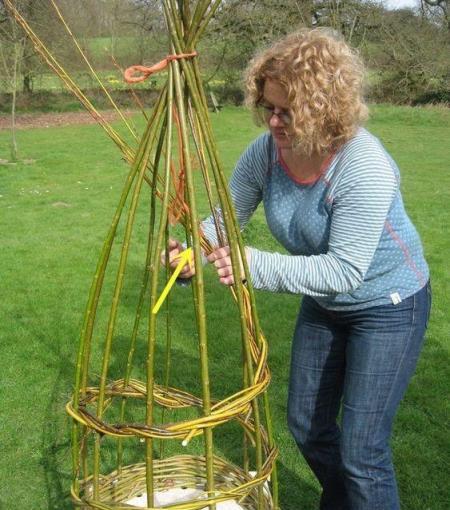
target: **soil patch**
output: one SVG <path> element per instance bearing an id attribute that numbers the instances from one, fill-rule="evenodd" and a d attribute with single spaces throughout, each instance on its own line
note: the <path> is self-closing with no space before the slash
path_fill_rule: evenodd
<path id="1" fill-rule="evenodd" d="M 62 113 L 40 113 L 20 114 L 16 115 L 16 125 L 17 129 L 37 128 L 50 127 L 65 126 L 77 124 L 93 124 L 97 122 L 88 112 L 64 112 Z M 112 122 L 120 118 L 116 111 L 100 111 L 103 118 L 108 122 Z M 0 129 L 11 129 L 11 115 L 0 115 Z M 135 112 L 131 110 L 126 110 L 122 113 L 127 117 L 131 116 Z"/>

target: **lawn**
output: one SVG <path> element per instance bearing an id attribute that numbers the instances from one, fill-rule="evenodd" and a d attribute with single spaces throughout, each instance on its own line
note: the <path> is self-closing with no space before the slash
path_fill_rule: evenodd
<path id="1" fill-rule="evenodd" d="M 18 142 L 23 162 L 15 165 L 0 165 L 1 290 L 0 327 L 0 353 L 2 361 L 0 380 L 0 440 L 2 455 L 0 466 L 0 509 L 63 510 L 72 508 L 68 495 L 70 479 L 69 420 L 63 411 L 73 385 L 74 364 L 82 316 L 97 258 L 123 184 L 127 169 L 116 149 L 97 126 L 74 126 L 62 128 L 32 129 L 18 132 Z M 432 316 L 425 346 L 418 368 L 397 416 L 392 444 L 404 510 L 445 510 L 449 508 L 448 483 L 450 473 L 448 457 L 450 321 L 449 254 L 450 153 L 450 116 L 447 110 L 436 108 L 419 109 L 379 106 L 374 108 L 369 127 L 380 138 L 399 164 L 402 171 L 402 188 L 407 209 L 421 234 L 431 268 L 434 298 Z M 276 438 L 280 451 L 279 470 L 282 510 L 312 510 L 318 507 L 318 486 L 305 463 L 299 456 L 285 424 L 287 383 L 291 337 L 300 297 L 259 292 L 257 296 L 259 316 L 270 347 L 269 359 L 273 377 L 270 389 Z M 214 391 L 226 394 L 239 374 L 239 368 L 233 361 L 232 353 L 237 347 L 227 313 L 231 306 L 227 291 L 216 283 L 212 270 L 207 272 L 208 311 L 215 330 L 209 347 Z M 226 171 L 231 172 L 234 162 L 247 144 L 260 130 L 251 124 L 249 114 L 240 108 L 227 108 L 212 117 Z M 186 302 L 192 298 L 189 291 L 178 287 L 173 291 L 174 341 L 174 365 L 196 367 L 197 353 L 192 322 L 186 311 Z M 246 231 L 247 243 L 267 249 L 278 249 L 265 227 L 263 213 L 259 210 Z M 129 306 L 123 307 L 124 327 L 130 322 L 140 280 L 140 258 L 136 255 L 131 258 L 129 273 L 137 282 L 125 290 Z M 9 133 L 0 130 L 0 160 L 9 158 Z M 228 443 L 228 430 L 218 446 L 220 453 L 234 457 L 238 447 Z M 173 377 L 195 385 L 195 369 L 173 373 Z M 142 248 L 146 236 L 138 229 L 134 243 Z M 192 446 L 193 452 L 200 447 L 197 439 Z"/>

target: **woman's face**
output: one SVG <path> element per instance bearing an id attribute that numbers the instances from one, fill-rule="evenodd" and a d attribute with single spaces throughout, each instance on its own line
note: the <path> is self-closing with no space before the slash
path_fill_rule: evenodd
<path id="1" fill-rule="evenodd" d="M 276 144 L 279 149 L 292 149 L 292 137 L 289 127 L 292 121 L 292 115 L 290 110 L 287 92 L 280 84 L 272 80 L 268 79 L 264 83 L 263 96 L 259 106 L 263 109 L 263 114 Z"/>

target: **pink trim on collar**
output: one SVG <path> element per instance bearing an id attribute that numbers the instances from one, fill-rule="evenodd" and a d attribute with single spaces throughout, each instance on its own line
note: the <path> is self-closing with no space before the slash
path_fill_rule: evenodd
<path id="1" fill-rule="evenodd" d="M 333 152 L 324 160 L 317 174 L 307 179 L 302 179 L 295 175 L 289 168 L 282 156 L 281 151 L 277 148 L 277 153 L 278 161 L 285 172 L 290 179 L 299 184 L 306 185 L 313 184 L 319 180 L 322 177 L 329 167 L 333 158 L 334 158 L 335 153 Z"/>

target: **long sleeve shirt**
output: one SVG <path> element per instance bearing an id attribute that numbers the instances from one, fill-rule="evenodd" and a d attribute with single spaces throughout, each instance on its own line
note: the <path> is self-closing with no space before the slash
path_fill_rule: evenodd
<path id="1" fill-rule="evenodd" d="M 405 211 L 399 187 L 400 180 L 398 167 L 377 138 L 361 127 L 354 137 L 336 152 L 325 172 L 312 182 L 301 181 L 290 172 L 278 153 L 270 133 L 263 134 L 250 145 L 238 161 L 230 182 L 230 190 L 240 227 L 244 228 L 259 204 L 263 202 L 267 223 L 274 236 L 290 254 L 270 253 L 250 247 L 250 274 L 255 288 L 279 292 L 299 293 L 311 296 L 323 306 L 333 310 L 365 308 L 399 301 L 413 294 L 425 285 L 429 277 L 428 269 L 419 237 Z M 215 226 L 211 217 L 203 223 L 204 232 L 213 242 L 217 242 Z"/>

